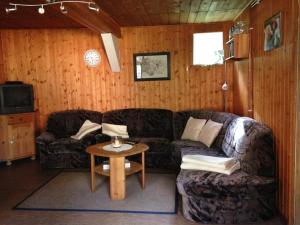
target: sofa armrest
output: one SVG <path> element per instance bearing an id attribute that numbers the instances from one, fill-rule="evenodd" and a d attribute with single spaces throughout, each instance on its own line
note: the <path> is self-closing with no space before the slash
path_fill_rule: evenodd
<path id="1" fill-rule="evenodd" d="M 48 144 L 56 140 L 56 138 L 54 134 L 49 132 L 43 132 L 41 135 L 36 138 L 36 143 L 39 144 Z"/>
<path id="2" fill-rule="evenodd" d="M 267 177 L 252 175 L 246 173 L 242 171 L 237 171 L 230 175 L 228 175 L 217 173 L 205 171 L 187 170 L 181 170 L 177 178 L 177 185 L 179 193 L 183 195 L 192 197 L 196 198 L 208 196 L 220 196 L 225 193 L 228 193 L 229 195 L 242 194 L 254 194 L 263 190 L 265 193 L 263 194 L 272 194 L 276 192 L 277 186 L 275 179 L 272 177 Z"/>

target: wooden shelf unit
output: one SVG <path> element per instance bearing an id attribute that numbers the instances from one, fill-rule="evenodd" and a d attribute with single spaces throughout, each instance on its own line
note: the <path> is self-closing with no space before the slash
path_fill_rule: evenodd
<path id="1" fill-rule="evenodd" d="M 249 54 L 249 34 L 247 33 L 243 33 L 239 34 L 234 34 L 232 38 L 229 41 L 225 42 L 229 49 L 228 48 L 229 56 L 224 60 L 239 60 L 248 58 Z"/>
<path id="2" fill-rule="evenodd" d="M 0 160 L 5 161 L 8 166 L 11 165 L 11 161 L 22 158 L 30 157 L 35 160 L 35 140 L 34 136 L 35 130 L 35 124 L 34 111 L 29 113 L 11 114 L 4 115 L 0 115 Z"/>

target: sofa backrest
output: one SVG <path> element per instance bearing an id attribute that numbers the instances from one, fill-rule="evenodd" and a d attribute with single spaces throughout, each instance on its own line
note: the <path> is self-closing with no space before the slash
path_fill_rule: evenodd
<path id="1" fill-rule="evenodd" d="M 212 143 L 212 148 L 222 149 L 222 144 L 227 130 L 230 124 L 234 119 L 240 117 L 236 115 L 231 113 L 223 112 L 217 112 L 213 111 L 211 115 L 210 119 L 216 122 L 221 123 L 223 124 L 222 128 L 220 132 L 216 138 L 213 144 Z"/>
<path id="2" fill-rule="evenodd" d="M 212 143 L 212 148 L 214 148 L 221 149 L 222 147 L 223 140 L 228 126 L 232 120 L 239 116 L 230 113 L 222 112 L 217 112 L 209 110 L 188 110 L 186 111 L 174 112 L 174 136 L 177 140 L 181 139 L 181 137 L 187 122 L 190 116 L 191 116 L 198 119 L 206 119 L 206 120 L 210 119 L 216 122 L 224 124 L 219 134 L 213 144 Z"/>
<path id="3" fill-rule="evenodd" d="M 137 108 L 133 109 L 123 109 L 110 111 L 103 114 L 103 123 L 110 123 L 120 125 L 127 125 L 127 129 L 130 137 L 159 137 L 166 138 L 172 141 L 173 137 L 173 121 L 172 119 L 173 115 L 172 111 L 164 109 L 154 109 Z"/>
<path id="4" fill-rule="evenodd" d="M 62 111 L 53 113 L 49 115 L 47 123 L 47 128 L 45 129 L 49 132 L 54 133 L 57 138 L 64 138 L 69 137 L 72 135 L 76 134 L 84 122 L 85 120 L 89 120 L 93 122 L 101 124 L 102 122 L 102 114 L 101 112 L 86 110 L 65 110 L 67 111 Z"/>
<path id="5" fill-rule="evenodd" d="M 224 152 L 228 157 L 232 157 L 236 159 L 240 162 L 241 169 L 246 172 L 253 175 L 268 176 L 275 176 L 275 156 L 272 131 L 269 127 L 254 120 L 250 118 L 246 117 L 240 117 L 233 120 L 230 124 L 226 132 L 225 137 L 223 141 L 222 148 Z"/>

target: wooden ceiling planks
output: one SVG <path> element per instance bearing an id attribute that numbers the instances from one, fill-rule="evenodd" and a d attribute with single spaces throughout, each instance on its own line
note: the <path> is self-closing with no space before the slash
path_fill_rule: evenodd
<path id="1" fill-rule="evenodd" d="M 114 19 L 120 26 L 139 26 L 162 25 L 176 24 L 197 23 L 219 22 L 224 21 L 232 21 L 244 10 L 251 0 L 163 0 L 165 1 L 157 0 L 93 0 L 99 5 L 101 9 Z M 56 6 L 47 7 L 45 15 L 39 15 L 36 8 L 21 8 L 14 12 L 6 14 L 5 9 L 9 2 L 20 3 L 29 2 L 24 0 L 0 0 L 0 28 L 70 28 L 83 27 L 81 24 L 60 13 Z M 45 2 L 44 0 L 34 0 L 30 3 L 38 3 Z M 83 16 L 88 16 L 86 11 Z"/>

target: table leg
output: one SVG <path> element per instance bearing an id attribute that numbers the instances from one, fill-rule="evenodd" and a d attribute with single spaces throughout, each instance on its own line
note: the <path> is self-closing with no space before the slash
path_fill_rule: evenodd
<path id="1" fill-rule="evenodd" d="M 90 171 L 91 173 L 91 191 L 94 192 L 95 190 L 95 158 L 93 154 L 91 154 L 91 169 L 90 167 L 91 171 Z"/>
<path id="2" fill-rule="evenodd" d="M 145 155 L 143 151 L 142 153 L 142 164 L 141 179 L 141 185 L 144 190 L 145 187 Z"/>
<path id="3" fill-rule="evenodd" d="M 110 195 L 112 200 L 121 200 L 125 198 L 125 173 L 125 167 L 124 165 L 125 161 L 125 157 L 121 157 L 113 158 L 111 156 L 110 161 Z"/>

